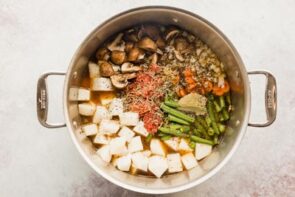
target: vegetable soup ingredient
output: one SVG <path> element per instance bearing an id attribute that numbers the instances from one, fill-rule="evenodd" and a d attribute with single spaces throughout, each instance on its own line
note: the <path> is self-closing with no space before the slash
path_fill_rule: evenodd
<path id="1" fill-rule="evenodd" d="M 87 124 L 82 126 L 82 130 L 85 134 L 87 136 L 92 136 L 97 134 L 98 133 L 98 129 L 96 124 Z"/>
<path id="2" fill-rule="evenodd" d="M 178 102 L 179 106 L 180 106 L 179 109 L 186 111 L 193 112 L 197 115 L 202 115 L 206 113 L 206 104 L 207 100 L 206 97 L 203 96 L 197 93 L 191 93 L 181 98 Z"/>
<path id="3" fill-rule="evenodd" d="M 200 160 L 204 158 L 209 155 L 212 151 L 212 145 L 209 145 L 200 143 L 196 143 L 195 150 L 195 156 L 197 160 Z"/>
<path id="4" fill-rule="evenodd" d="M 128 149 L 129 153 L 137 152 L 138 151 L 142 151 L 143 149 L 143 145 L 141 139 L 141 137 L 139 136 L 135 136 L 137 137 L 133 137 L 130 141 L 128 145 Z"/>
<path id="5" fill-rule="evenodd" d="M 96 107 L 95 104 L 91 103 L 82 103 L 78 105 L 78 109 L 79 113 L 80 114 L 84 116 L 92 116 L 95 112 Z"/>
<path id="6" fill-rule="evenodd" d="M 167 159 L 165 157 L 157 155 L 156 155 L 149 157 L 149 162 L 148 167 L 149 171 L 150 171 L 157 177 L 161 177 L 168 168 L 168 166 Z"/>
<path id="7" fill-rule="evenodd" d="M 120 122 L 121 125 L 130 126 L 135 126 L 137 125 L 139 121 L 139 117 L 138 113 L 134 112 L 123 112 L 125 113 L 121 113 L 119 116 Z"/>
<path id="8" fill-rule="evenodd" d="M 132 161 L 135 167 L 136 168 L 137 168 L 143 171 L 147 172 L 148 168 L 149 160 L 147 156 L 146 156 L 141 152 L 135 152 L 137 153 L 133 153 L 131 159 L 132 157 Z"/>
<path id="9" fill-rule="evenodd" d="M 110 145 L 103 145 L 102 147 L 97 150 L 97 154 L 99 155 L 102 160 L 109 163 L 111 161 L 112 157 L 112 156 L 110 152 Z"/>
<path id="10" fill-rule="evenodd" d="M 118 135 L 121 137 L 126 138 L 124 139 L 128 142 L 132 141 L 131 140 L 135 135 L 135 133 L 129 128 L 125 126 L 122 126 L 122 127 L 119 132 Z"/>
<path id="11" fill-rule="evenodd" d="M 109 78 L 99 77 L 97 78 L 93 78 L 91 88 L 92 91 L 113 91 L 114 89 L 112 85 L 111 80 Z"/>
<path id="12" fill-rule="evenodd" d="M 179 153 L 174 153 L 172 154 L 168 154 L 167 156 L 168 172 L 171 173 L 179 172 L 183 171 L 183 167 L 181 161 L 181 157 Z"/>
<path id="13" fill-rule="evenodd" d="M 111 119 L 112 116 L 111 115 L 107 109 L 106 107 L 102 106 L 96 106 L 96 109 L 92 120 L 94 124 L 95 123 L 99 123 L 104 119 Z"/>
<path id="14" fill-rule="evenodd" d="M 191 153 L 186 153 L 185 155 L 181 156 L 181 160 L 184 166 L 187 170 L 189 170 L 197 166 L 198 164 L 193 154 Z"/>
<path id="15" fill-rule="evenodd" d="M 161 107 L 162 110 L 172 115 L 182 119 L 189 122 L 194 122 L 194 118 L 182 112 L 177 110 L 165 105 L 165 104 L 162 103 L 160 107 Z"/>
<path id="16" fill-rule="evenodd" d="M 126 155 L 126 156 L 119 157 L 117 161 L 117 166 L 119 170 L 124 171 L 129 171 L 129 170 L 131 166 L 131 157 L 130 155 Z"/>
<path id="17" fill-rule="evenodd" d="M 121 137 L 115 137 L 117 138 L 113 138 L 110 142 L 110 151 L 111 155 L 126 155 L 128 152 L 126 145 L 126 141 L 125 138 Z"/>
<path id="18" fill-rule="evenodd" d="M 106 61 L 99 61 L 98 63 L 100 70 L 100 75 L 104 77 L 109 77 L 115 74 L 115 72 L 111 64 Z"/>
<path id="19" fill-rule="evenodd" d="M 150 143 L 150 149 L 153 154 L 165 156 L 166 155 L 166 151 L 164 146 L 162 142 L 158 139 L 152 139 Z"/>
<path id="20" fill-rule="evenodd" d="M 204 139 L 193 135 L 190 137 L 191 139 L 192 140 L 199 143 L 211 145 L 214 145 L 214 142 L 210 140 Z"/>
<path id="21" fill-rule="evenodd" d="M 120 126 L 119 122 L 115 120 L 103 119 L 100 123 L 98 129 L 99 133 L 102 133 L 107 135 L 111 135 L 117 133 L 120 128 Z"/>

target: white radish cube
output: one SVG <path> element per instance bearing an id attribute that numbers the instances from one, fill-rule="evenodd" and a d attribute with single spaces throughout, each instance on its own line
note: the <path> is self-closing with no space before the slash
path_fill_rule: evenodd
<path id="1" fill-rule="evenodd" d="M 179 143 L 180 139 L 177 137 L 173 137 L 167 140 L 164 140 L 164 143 L 171 149 L 175 151 L 178 151 Z"/>
<path id="2" fill-rule="evenodd" d="M 133 129 L 136 133 L 141 135 L 145 137 L 147 137 L 149 133 L 148 132 L 144 126 L 144 122 L 140 121 L 139 121 Z"/>
<path id="3" fill-rule="evenodd" d="M 109 144 L 110 146 L 110 151 L 111 155 L 126 155 L 128 152 L 126 145 L 126 140 L 124 138 L 120 137 L 118 137 L 111 139 L 111 140 Z"/>
<path id="4" fill-rule="evenodd" d="M 146 151 L 142 151 L 143 155 L 147 157 L 150 157 L 152 153 L 150 150 L 144 150 Z"/>
<path id="5" fill-rule="evenodd" d="M 79 88 L 73 87 L 69 89 L 69 100 L 72 101 L 78 101 L 78 96 Z"/>
<path id="6" fill-rule="evenodd" d="M 169 173 L 173 173 L 183 171 L 183 167 L 181 161 L 181 157 L 179 153 L 172 153 L 174 154 L 169 154 L 167 155 L 168 171 Z"/>
<path id="7" fill-rule="evenodd" d="M 112 120 L 105 119 L 101 120 L 101 121 L 99 125 L 98 131 L 103 134 L 110 135 L 117 133 L 117 132 L 120 128 L 120 123 L 119 125 L 118 121 Z"/>
<path id="8" fill-rule="evenodd" d="M 112 100 L 109 107 L 109 111 L 112 117 L 113 116 L 118 116 L 123 113 L 123 104 L 122 99 L 116 98 Z"/>
<path id="9" fill-rule="evenodd" d="M 120 130 L 118 134 L 120 137 L 124 137 L 125 138 L 127 142 L 131 142 L 130 141 L 134 136 L 135 134 L 132 130 L 125 126 L 123 126 Z"/>
<path id="10" fill-rule="evenodd" d="M 106 144 L 104 145 L 109 144 L 109 140 L 110 141 L 108 137 L 109 136 L 107 136 L 103 134 L 98 133 L 95 137 L 93 141 L 94 144 Z"/>
<path id="11" fill-rule="evenodd" d="M 128 145 L 128 149 L 129 153 L 132 153 L 143 150 L 143 145 L 141 139 L 141 137 L 139 136 L 135 136 L 137 137 L 133 137 Z"/>
<path id="12" fill-rule="evenodd" d="M 129 171 L 131 164 L 131 155 L 125 155 L 127 156 L 123 156 L 117 159 L 117 163 L 116 161 L 118 169 L 122 171 Z"/>
<path id="13" fill-rule="evenodd" d="M 195 150 L 195 156 L 197 160 L 200 160 L 204 158 L 209 155 L 212 151 L 212 146 L 210 145 L 198 143 L 196 143 Z"/>
<path id="14" fill-rule="evenodd" d="M 97 154 L 99 155 L 102 160 L 109 163 L 111 161 L 112 157 L 112 155 L 110 153 L 110 147 L 109 145 L 105 145 L 103 146 L 97 150 Z"/>
<path id="15" fill-rule="evenodd" d="M 131 157 L 134 167 L 143 171 L 147 172 L 149 160 L 148 157 L 144 156 L 145 155 L 141 152 L 135 152 L 137 153 L 133 153 Z"/>
<path id="16" fill-rule="evenodd" d="M 91 90 L 96 91 L 113 91 L 114 89 L 111 82 L 110 78 L 98 77 L 100 78 L 93 78 L 92 83 Z"/>
<path id="17" fill-rule="evenodd" d="M 168 168 L 168 166 L 167 159 L 161 156 L 155 155 L 156 156 L 152 156 L 149 158 L 149 162 L 148 167 L 149 171 L 153 173 L 156 177 L 160 178 Z"/>
<path id="18" fill-rule="evenodd" d="M 178 148 L 179 151 L 188 152 L 192 152 L 193 151 L 189 145 L 188 141 L 186 139 L 182 138 L 181 138 Z"/>
<path id="19" fill-rule="evenodd" d="M 94 114 L 92 122 L 93 121 L 95 123 L 99 123 L 102 121 L 100 120 L 107 119 L 111 119 L 111 115 L 110 114 L 106 107 L 102 106 L 98 106 L 97 105 L 96 110 Z"/>
<path id="20" fill-rule="evenodd" d="M 87 125 L 82 125 L 82 130 L 85 134 L 87 136 L 92 136 L 97 134 L 98 132 L 98 128 L 96 124 L 85 124 Z"/>
<path id="21" fill-rule="evenodd" d="M 150 149 L 153 154 L 165 156 L 166 154 L 166 150 L 162 142 L 158 139 L 152 139 L 150 143 Z"/>
<path id="22" fill-rule="evenodd" d="M 79 87 L 78 94 L 78 101 L 89 101 L 90 99 L 90 91 L 88 89 L 80 88 Z"/>
<path id="23" fill-rule="evenodd" d="M 121 125 L 130 126 L 136 126 L 139 120 L 139 114 L 135 112 L 123 112 L 125 113 L 121 113 L 119 116 Z"/>
<path id="24" fill-rule="evenodd" d="M 99 100 L 101 104 L 102 105 L 104 106 L 109 105 L 116 96 L 117 95 L 113 92 L 111 91 L 109 92 L 103 92 L 103 93 L 101 92 L 98 94 Z"/>
<path id="25" fill-rule="evenodd" d="M 79 114 L 86 116 L 92 116 L 94 113 L 96 108 L 95 104 L 91 103 L 82 103 L 78 105 Z"/>
<path id="26" fill-rule="evenodd" d="M 93 62 L 89 62 L 88 65 L 89 73 L 89 77 L 91 78 L 95 78 L 100 77 L 100 70 L 99 66 L 95 63 Z"/>
<path id="27" fill-rule="evenodd" d="M 181 157 L 181 160 L 184 166 L 187 170 L 191 169 L 197 166 L 198 165 L 197 161 L 195 157 L 192 153 L 187 153 Z"/>

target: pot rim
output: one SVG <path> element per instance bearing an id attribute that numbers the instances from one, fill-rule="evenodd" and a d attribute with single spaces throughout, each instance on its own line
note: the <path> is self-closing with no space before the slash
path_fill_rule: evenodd
<path id="1" fill-rule="evenodd" d="M 169 6 L 144 6 L 130 9 L 117 14 L 110 18 L 106 20 L 95 28 L 94 30 L 90 32 L 77 49 L 75 53 L 72 58 L 66 74 L 64 85 L 63 105 L 65 118 L 67 127 L 70 132 L 71 138 L 79 152 L 89 165 L 100 175 L 109 181 L 123 188 L 137 192 L 149 194 L 165 194 L 179 192 L 191 188 L 200 184 L 212 177 L 215 174 L 227 163 L 234 153 L 238 147 L 246 131 L 247 123 L 248 125 L 249 120 L 251 101 L 251 91 L 250 91 L 248 75 L 243 62 L 237 51 L 233 45 L 227 37 L 213 24 L 202 17 L 189 11 L 182 9 Z M 162 189 L 152 189 L 142 188 L 130 185 L 120 181 L 109 175 L 95 165 L 81 148 L 75 135 L 73 126 L 69 117 L 69 112 L 67 106 L 68 100 L 67 87 L 69 82 L 70 76 L 69 74 L 73 67 L 77 55 L 83 46 L 85 46 L 87 40 L 99 29 L 116 18 L 129 13 L 138 11 L 143 10 L 152 10 L 155 9 L 159 9 L 176 11 L 184 13 L 198 19 L 209 25 L 212 29 L 224 39 L 230 47 L 236 59 L 240 66 L 242 77 L 244 81 L 245 90 L 246 94 L 244 94 L 245 104 L 245 114 L 243 120 L 241 120 L 241 129 L 234 143 L 232 148 L 222 161 L 212 169 L 208 173 L 196 180 L 183 185 L 176 186 L 172 188 Z"/>

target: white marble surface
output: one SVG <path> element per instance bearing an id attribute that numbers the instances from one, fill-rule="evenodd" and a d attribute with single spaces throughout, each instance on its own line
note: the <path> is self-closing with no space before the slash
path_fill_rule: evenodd
<path id="1" fill-rule="evenodd" d="M 138 194 L 124 190 L 106 181 L 94 173 L 78 153 L 71 140 L 66 128 L 51 130 L 43 128 L 37 121 L 35 105 L 36 83 L 39 76 L 45 71 L 65 71 L 73 53 L 84 38 L 94 27 L 111 16 L 129 8 L 154 4 L 169 5 L 186 9 L 204 17 L 213 23 L 223 31 L 235 45 L 247 66 L 247 70 L 264 69 L 269 70 L 276 76 L 278 85 L 278 114 L 276 122 L 268 128 L 258 129 L 249 127 L 241 145 L 228 164 L 214 177 L 197 187 L 171 196 L 295 196 L 295 93 L 294 89 L 295 79 L 295 1 L 291 0 L 259 0 L 242 0 L 157 1 L 133 1 L 129 0 L 103 1 L 80 0 L 66 1 L 53 0 L 49 1 L 38 0 L 10 1 L 0 0 L 0 132 L 0 196 L 108 196 L 141 196 Z M 61 101 L 61 78 L 54 78 L 50 89 L 60 92 L 51 96 L 52 109 L 51 114 L 54 120 L 62 120 Z M 258 106 L 262 101 L 263 85 L 256 83 L 253 87 L 254 93 L 258 93 L 253 100 L 253 116 L 258 119 L 265 114 Z"/>

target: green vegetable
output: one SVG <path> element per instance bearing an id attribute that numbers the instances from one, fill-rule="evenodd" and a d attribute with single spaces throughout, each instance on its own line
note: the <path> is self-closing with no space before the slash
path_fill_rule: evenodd
<path id="1" fill-rule="evenodd" d="M 229 93 L 227 94 L 226 95 L 226 101 L 228 105 L 231 105 L 231 98 Z"/>
<path id="2" fill-rule="evenodd" d="M 220 106 L 222 109 L 225 107 L 225 103 L 224 96 L 220 96 L 219 98 Z"/>
<path id="3" fill-rule="evenodd" d="M 171 129 L 174 130 L 178 130 L 182 132 L 188 132 L 190 129 L 190 127 L 186 125 L 171 124 L 168 124 L 170 125 L 166 125 Z"/>
<path id="4" fill-rule="evenodd" d="M 147 141 L 145 142 L 148 142 L 152 139 L 153 135 L 152 134 L 148 134 L 148 135 L 145 140 Z"/>
<path id="5" fill-rule="evenodd" d="M 214 135 L 214 131 L 213 128 L 209 127 L 211 128 L 208 128 L 207 132 L 209 136 L 213 136 Z"/>
<path id="6" fill-rule="evenodd" d="M 197 121 L 206 129 L 210 128 L 209 127 L 207 123 L 202 116 L 198 116 L 196 117 L 196 121 Z"/>
<path id="7" fill-rule="evenodd" d="M 197 135 L 195 136 L 201 137 L 202 134 L 201 133 L 198 129 L 195 128 L 193 131 L 194 135 Z"/>
<path id="8" fill-rule="evenodd" d="M 194 141 L 190 141 L 189 145 L 191 149 L 195 149 L 196 143 Z"/>
<path id="9" fill-rule="evenodd" d="M 178 102 L 173 100 L 165 99 L 164 104 L 165 102 L 165 105 L 175 108 L 179 107 L 179 106 Z"/>
<path id="10" fill-rule="evenodd" d="M 184 133 L 178 130 L 174 130 L 170 128 L 164 127 L 160 127 L 158 130 L 163 133 L 166 134 L 172 135 L 180 137 L 186 137 L 190 136 L 188 134 L 184 134 Z"/>
<path id="11" fill-rule="evenodd" d="M 218 134 L 219 134 L 219 130 L 217 126 L 216 119 L 215 115 L 217 114 L 214 110 L 212 101 L 209 100 L 208 103 L 207 108 L 208 106 L 208 110 L 209 116 L 212 122 L 211 125 L 212 123 L 212 127 L 215 133 Z"/>
<path id="12" fill-rule="evenodd" d="M 210 126 L 212 122 L 209 116 L 207 116 L 206 115 L 205 120 L 208 126 Z"/>
<path id="13" fill-rule="evenodd" d="M 192 117 L 182 112 L 172 108 L 162 103 L 160 107 L 162 110 L 170 114 L 182 119 L 191 123 L 193 123 L 195 119 Z"/>
<path id="14" fill-rule="evenodd" d="M 214 144 L 219 144 L 219 141 L 218 136 L 214 136 L 214 141 L 213 139 Z"/>
<path id="15" fill-rule="evenodd" d="M 169 114 L 168 116 L 168 120 L 172 122 L 174 122 L 185 125 L 189 125 L 190 123 L 184 120 Z"/>
<path id="16" fill-rule="evenodd" d="M 215 109 L 218 113 L 219 112 L 222 110 L 217 101 L 215 100 L 213 101 L 215 108 Z"/>
<path id="17" fill-rule="evenodd" d="M 205 139 L 192 135 L 190 138 L 191 140 L 195 142 L 200 143 L 211 145 L 214 145 L 214 142 L 210 140 Z"/>
<path id="18" fill-rule="evenodd" d="M 218 123 L 218 127 L 221 134 L 222 133 L 224 132 L 226 127 L 224 127 L 226 126 L 220 123 Z"/>
<path id="19" fill-rule="evenodd" d="M 164 141 L 171 139 L 172 136 L 170 135 L 165 135 L 161 137 L 161 140 Z"/>
<path id="20" fill-rule="evenodd" d="M 224 121 L 228 120 L 230 118 L 229 115 L 228 111 L 225 109 L 223 109 L 222 112 L 222 116 Z"/>

